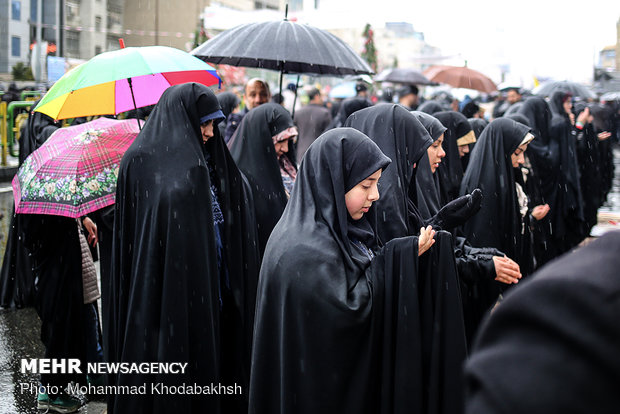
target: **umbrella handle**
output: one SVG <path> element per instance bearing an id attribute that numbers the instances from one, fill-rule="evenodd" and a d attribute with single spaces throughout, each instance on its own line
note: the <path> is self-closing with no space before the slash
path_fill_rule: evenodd
<path id="1" fill-rule="evenodd" d="M 141 126 L 139 118 L 137 112 L 137 107 L 136 103 L 132 86 L 132 80 L 131 78 L 127 78 L 131 93 L 132 99 L 136 113 L 136 119 L 138 123 L 139 130 L 141 131 Z"/>

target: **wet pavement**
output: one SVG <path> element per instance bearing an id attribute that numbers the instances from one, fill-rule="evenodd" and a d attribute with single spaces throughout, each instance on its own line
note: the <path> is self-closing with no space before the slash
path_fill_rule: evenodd
<path id="1" fill-rule="evenodd" d="M 0 414 L 19 414 L 42 413 L 36 409 L 36 393 L 32 393 L 28 390 L 22 393 L 20 384 L 38 384 L 37 375 L 29 374 L 22 374 L 20 370 L 20 362 L 22 358 L 42 358 L 44 354 L 44 349 L 39 337 L 40 321 L 34 309 L 28 308 L 15 310 L 7 309 L 0 309 Z M 620 229 L 620 148 L 616 147 L 614 151 L 615 173 L 613 188 L 608 197 L 607 203 L 599 209 L 599 224 L 592 229 L 592 236 L 597 236 L 608 230 L 615 228 Z M 8 228 L 13 205 L 10 182 L 0 183 L 0 213 L 4 215 L 0 222 L 0 254 L 4 254 Z M 105 403 L 94 401 L 86 402 L 79 412 L 83 414 L 100 414 L 105 412 Z"/>

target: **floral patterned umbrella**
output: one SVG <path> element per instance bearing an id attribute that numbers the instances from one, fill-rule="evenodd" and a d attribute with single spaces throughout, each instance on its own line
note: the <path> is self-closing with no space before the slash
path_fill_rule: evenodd
<path id="1" fill-rule="evenodd" d="M 89 122 L 56 130 L 45 143 L 28 157 L 18 171 L 12 182 L 16 213 L 57 215 L 76 218 L 114 203 L 115 199 L 117 176 L 121 158 L 140 131 L 135 119 L 119 120 L 100 118 Z"/>

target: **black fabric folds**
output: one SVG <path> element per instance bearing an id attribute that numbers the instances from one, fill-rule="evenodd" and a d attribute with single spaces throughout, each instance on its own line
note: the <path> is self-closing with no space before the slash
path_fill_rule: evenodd
<path id="1" fill-rule="evenodd" d="M 550 98 L 550 107 L 552 114 L 550 131 L 551 139 L 558 145 L 559 179 L 557 183 L 557 196 L 552 217 L 553 225 L 552 236 L 555 244 L 559 249 L 559 254 L 566 252 L 583 240 L 585 223 L 583 215 L 583 206 L 576 149 L 576 131 L 563 107 L 563 103 L 566 99 L 570 99 L 570 94 L 557 90 Z"/>
<path id="2" fill-rule="evenodd" d="M 234 109 L 238 106 L 240 102 L 239 97 L 235 93 L 226 91 L 219 94 L 217 96 L 218 101 L 221 107 L 221 109 L 225 117 L 217 126 L 220 132 L 220 136 L 224 137 L 227 123 L 229 115 L 233 112 Z"/>
<path id="3" fill-rule="evenodd" d="M 48 215 L 30 215 L 22 215 L 27 218 L 24 227 L 24 245 L 32 254 L 32 271 L 34 275 L 34 306 L 41 320 L 41 340 L 45 347 L 45 358 L 55 359 L 74 358 L 84 362 L 86 358 L 86 333 L 84 327 L 84 299 L 83 295 L 81 250 L 78 234 L 78 229 L 75 219 L 65 217 Z M 86 375 L 74 373 L 59 373 L 55 374 L 41 374 L 41 382 L 45 385 L 49 384 L 63 389 L 72 381 L 84 383 Z"/>
<path id="4" fill-rule="evenodd" d="M 359 110 L 372 106 L 372 102 L 365 98 L 359 97 L 355 97 L 351 98 L 348 98 L 342 101 L 340 105 L 337 113 L 332 120 L 326 129 L 326 131 L 331 129 L 340 127 L 344 126 L 345 122 L 350 115 Z"/>
<path id="5" fill-rule="evenodd" d="M 464 339 L 458 335 L 459 319 L 452 316 L 459 311 L 454 296 L 458 294 L 453 263 L 445 259 L 451 252 L 450 235 L 444 232 L 438 233 L 434 252 L 418 260 L 416 236 L 389 241 L 372 260 L 349 239 L 351 225 L 344 199 L 347 186 L 385 167 L 390 160 L 364 134 L 351 128 L 338 128 L 323 134 L 306 152 L 291 199 L 267 246 L 260 277 L 250 392 L 250 413 L 339 413 L 457 413 L 462 410 L 460 369 L 464 356 Z M 346 161 L 354 158 L 367 160 L 353 167 Z"/>
<path id="6" fill-rule="evenodd" d="M 427 152 L 425 152 L 419 162 L 417 168 L 415 177 L 417 186 L 417 206 L 423 219 L 427 220 L 434 216 L 440 209 L 442 205 L 439 194 L 440 192 L 438 175 L 432 172 Z M 412 113 L 423 125 L 427 130 L 435 142 L 447 129 L 438 119 L 431 115 L 420 111 L 413 111 Z"/>
<path id="7" fill-rule="evenodd" d="M 421 122 L 404 108 L 395 104 L 381 104 L 359 111 L 351 115 L 345 124 L 362 132 L 371 138 L 393 162 L 386 169 L 382 175 L 379 185 L 380 199 L 375 203 L 376 219 L 379 239 L 384 243 L 395 238 L 418 233 L 424 222 L 410 195 L 416 196 L 416 186 L 415 177 L 417 168 L 413 166 L 420 161 L 433 141 Z"/>
<path id="8" fill-rule="evenodd" d="M 440 200 L 442 205 L 447 203 L 453 200 L 459 196 L 460 185 L 463 177 L 463 171 L 458 149 L 457 140 L 463 137 L 472 131 L 471 125 L 463 114 L 455 111 L 445 111 L 433 114 L 447 129 L 444 134 L 444 140 L 442 145 L 446 155 L 442 160 L 437 170 L 438 179 L 440 183 Z"/>
<path id="9" fill-rule="evenodd" d="M 228 144 L 231 154 L 237 165 L 249 181 L 255 205 L 259 240 L 259 248 L 262 257 L 269 236 L 284 210 L 288 199 L 283 184 L 279 165 L 273 142 L 272 137 L 284 130 L 294 125 L 293 120 L 287 110 L 280 105 L 273 103 L 266 103 L 253 109 L 247 113 Z M 293 145 L 289 145 L 289 153 L 282 155 L 289 158 L 292 165 L 296 165 L 296 157 L 294 152 Z"/>
<path id="10" fill-rule="evenodd" d="M 203 145 L 199 119 L 220 109 L 217 99 L 209 88 L 194 82 L 170 87 L 165 91 L 139 135 L 121 161 L 116 199 L 110 288 L 109 331 L 105 341 L 111 362 L 188 362 L 185 374 L 153 374 L 109 375 L 111 385 L 139 385 L 155 382 L 167 385 L 223 383 L 241 385 L 246 396 L 258 260 L 257 243 L 251 195 L 244 178 L 236 167 L 218 131 Z M 110 413 L 218 412 L 235 413 L 248 411 L 242 395 L 220 398 L 211 395 L 153 394 L 145 395 L 109 395 L 108 408 Z M 214 222 L 212 191 L 216 192 L 223 221 L 218 226 L 222 248 L 221 263 L 218 263 L 218 239 Z"/>
<path id="11" fill-rule="evenodd" d="M 35 301 L 34 292 L 34 276 L 32 270 L 32 263 L 27 251 L 24 246 L 23 241 L 25 236 L 24 230 L 32 215 L 16 215 L 13 208 L 7 239 L 0 275 L 0 307 L 14 307 L 19 308 L 33 306 Z M 53 119 L 39 112 L 31 112 L 25 127 L 22 127 L 22 133 L 20 138 L 19 159 L 20 166 L 28 156 L 42 145 L 59 126 Z M 34 102 L 32 108 L 38 103 Z"/>
<path id="12" fill-rule="evenodd" d="M 611 231 L 592 243 L 547 265 L 524 283 L 511 290 L 483 325 L 465 370 L 468 393 L 466 410 L 467 414 L 516 413 L 544 414 L 549 413 L 593 413 L 608 414 L 617 413 L 620 402 L 617 386 L 620 381 L 620 358 L 618 354 L 620 339 L 620 326 L 617 321 L 620 310 L 620 279 L 617 272 L 620 267 L 620 231 Z"/>
<path id="13" fill-rule="evenodd" d="M 477 140 L 484 129 L 489 123 L 487 120 L 480 118 L 469 118 L 468 121 L 471 126 L 475 136 Z M 469 158 L 472 151 L 476 144 L 475 142 L 468 144 L 469 148 L 469 152 L 464 155 L 461 159 L 461 161 L 463 172 L 465 171 L 469 162 Z"/>

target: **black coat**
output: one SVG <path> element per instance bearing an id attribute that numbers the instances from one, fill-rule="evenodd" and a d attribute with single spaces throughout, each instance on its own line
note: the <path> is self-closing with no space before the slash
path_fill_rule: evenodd
<path id="1" fill-rule="evenodd" d="M 423 413 L 456 413 L 462 408 L 460 366 L 464 357 L 464 338 L 458 334 L 458 308 L 455 268 L 447 258 L 451 255 L 450 235 L 444 232 L 438 234 L 434 252 L 417 259 L 417 237 L 401 238 L 388 242 L 372 260 L 350 240 L 354 237 L 372 247 L 376 238 L 372 230 L 372 207 L 368 219 L 353 220 L 349 218 L 344 199 L 348 190 L 377 170 L 385 168 L 389 160 L 365 135 L 351 128 L 338 128 L 323 134 L 306 152 L 291 199 L 269 242 L 261 270 L 257 311 L 250 394 L 250 413 L 356 413 L 393 413 L 409 411 Z"/>
<path id="2" fill-rule="evenodd" d="M 251 195 L 246 182 L 235 165 L 217 129 L 205 145 L 201 142 L 200 119 L 219 110 L 219 105 L 213 91 L 199 84 L 189 83 L 171 87 L 164 93 L 137 138 L 125 154 L 120 167 L 116 200 L 110 288 L 109 331 L 105 339 L 110 360 L 122 362 L 185 362 L 189 364 L 184 374 L 135 375 L 110 375 L 108 379 L 112 385 L 140 385 L 144 383 L 161 382 L 167 385 L 220 383 L 230 385 L 236 382 L 247 390 L 255 292 L 257 281 L 258 256 Z M 248 407 L 242 396 L 221 398 L 205 395 L 110 395 L 108 406 L 110 413 L 209 412 L 244 412 Z M 211 185 L 215 187 L 224 223 L 219 225 L 222 249 L 218 249 Z"/>

